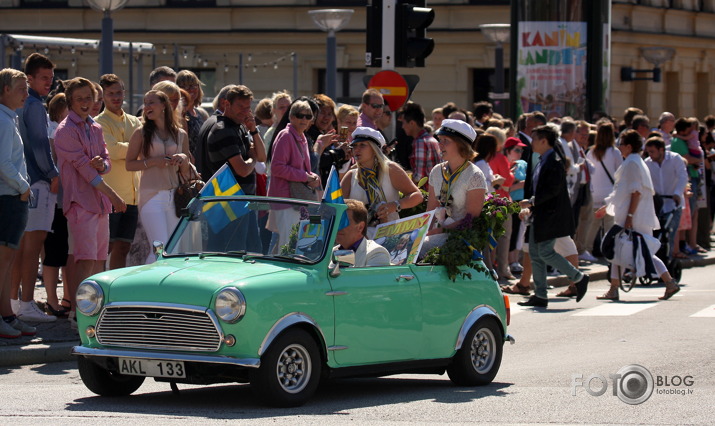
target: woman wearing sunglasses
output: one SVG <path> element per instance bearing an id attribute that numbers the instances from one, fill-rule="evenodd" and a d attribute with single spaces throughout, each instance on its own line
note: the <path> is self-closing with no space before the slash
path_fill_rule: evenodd
<path id="1" fill-rule="evenodd" d="M 355 199 L 364 202 L 368 210 L 368 224 L 367 237 L 371 239 L 374 234 L 377 224 L 389 222 L 399 219 L 399 212 L 403 209 L 414 207 L 422 202 L 423 198 L 419 190 L 411 180 L 401 166 L 387 159 L 383 152 L 383 148 L 386 144 L 385 139 L 379 131 L 366 127 L 357 127 L 352 136 L 352 152 L 356 165 L 343 178 L 341 184 L 344 199 Z M 400 192 L 405 196 L 400 199 Z"/>
<path id="2" fill-rule="evenodd" d="M 278 133 L 272 146 L 271 177 L 267 193 L 268 197 L 276 197 L 291 198 L 291 182 L 300 182 L 313 189 L 319 189 L 321 185 L 320 177 L 312 172 L 308 141 L 305 133 L 312 123 L 314 116 L 310 105 L 307 101 L 299 100 L 293 103 L 289 111 L 288 123 L 285 128 Z M 274 246 L 280 247 L 287 243 L 292 226 L 300 221 L 300 213 L 293 208 L 274 208 L 270 213 L 267 228 L 278 234 Z"/>

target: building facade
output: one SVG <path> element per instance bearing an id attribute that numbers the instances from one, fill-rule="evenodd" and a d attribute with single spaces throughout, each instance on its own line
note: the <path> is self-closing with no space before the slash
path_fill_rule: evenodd
<path id="1" fill-rule="evenodd" d="M 240 82 L 250 87 L 258 99 L 275 91 L 285 89 L 300 95 L 310 95 L 324 90 L 326 58 L 326 33 L 317 29 L 307 11 L 322 8 L 350 8 L 356 10 L 346 28 L 337 33 L 338 101 L 357 103 L 364 88 L 364 77 L 380 70 L 365 67 L 366 0 L 129 0 L 125 8 L 113 13 L 115 40 L 153 43 L 155 52 L 134 52 L 133 78 L 141 83 L 134 90 L 139 97 L 147 88 L 147 77 L 153 66 L 165 65 L 194 70 L 206 84 L 205 93 L 213 96 L 224 84 Z M 715 109 L 709 92 L 714 83 L 715 46 L 715 0 L 613 0 L 611 12 L 611 58 L 608 112 L 618 117 L 628 105 L 641 107 L 653 118 L 666 109 L 677 115 L 704 117 Z M 451 100 L 468 109 L 474 102 L 485 99 L 492 90 L 495 46 L 479 32 L 479 24 L 510 23 L 510 2 L 502 0 L 436 0 L 427 2 L 435 11 L 435 19 L 427 34 L 435 40 L 435 48 L 425 68 L 397 69 L 401 73 L 418 75 L 421 80 L 411 98 L 429 110 Z M 80 0 L 0 0 L 0 29 L 1 33 L 100 39 L 102 15 Z M 22 46 L 21 57 L 35 51 L 44 52 L 58 65 L 58 75 L 64 78 L 83 76 L 97 79 L 99 71 L 97 52 L 74 52 L 49 46 Z M 662 66 L 662 82 L 640 80 L 623 82 L 620 76 L 621 67 L 653 68 L 640 54 L 639 47 L 671 47 L 676 49 L 675 57 Z M 114 56 L 115 73 L 125 80 L 129 79 L 128 52 L 116 52 Z M 505 45 L 505 65 L 509 74 L 509 47 Z M 16 52 L 8 46 L 3 53 L 8 56 Z"/>

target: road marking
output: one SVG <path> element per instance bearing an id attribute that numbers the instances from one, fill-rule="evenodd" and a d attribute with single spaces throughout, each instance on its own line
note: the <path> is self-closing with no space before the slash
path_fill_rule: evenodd
<path id="1" fill-rule="evenodd" d="M 690 316 L 691 317 L 715 317 L 715 305 L 712 305 Z"/>
<path id="2" fill-rule="evenodd" d="M 531 308 L 523 306 L 514 303 L 510 305 L 511 312 L 511 316 L 513 316 L 517 314 L 525 311 Z"/>
<path id="3" fill-rule="evenodd" d="M 610 302 L 575 313 L 573 316 L 629 316 L 654 306 L 658 303 L 654 302 L 650 303 L 614 303 Z"/>

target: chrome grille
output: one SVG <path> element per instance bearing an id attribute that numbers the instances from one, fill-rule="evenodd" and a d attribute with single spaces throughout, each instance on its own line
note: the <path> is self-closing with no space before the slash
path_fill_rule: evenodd
<path id="1" fill-rule="evenodd" d="M 179 307 L 173 306 L 109 304 L 105 307 L 97 323 L 96 330 L 97 339 L 102 345 L 132 348 L 142 348 L 191 351 L 217 351 L 220 347 L 222 336 L 215 317 L 212 312 L 199 307 Z"/>

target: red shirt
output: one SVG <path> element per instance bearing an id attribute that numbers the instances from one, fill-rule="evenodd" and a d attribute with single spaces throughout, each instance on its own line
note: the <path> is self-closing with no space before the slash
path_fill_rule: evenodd
<path id="1" fill-rule="evenodd" d="M 515 179 L 510 167 L 508 159 L 503 153 L 497 152 L 493 158 L 489 161 L 489 165 L 492 170 L 493 174 L 497 175 L 497 174 L 505 178 L 505 182 L 502 184 L 501 188 L 496 191 L 499 196 L 511 200 L 510 194 L 502 188 L 506 187 L 510 187 L 513 183 Z"/>

